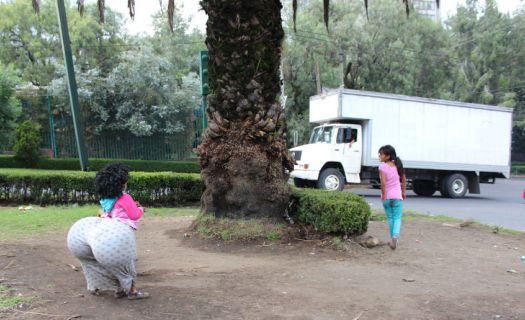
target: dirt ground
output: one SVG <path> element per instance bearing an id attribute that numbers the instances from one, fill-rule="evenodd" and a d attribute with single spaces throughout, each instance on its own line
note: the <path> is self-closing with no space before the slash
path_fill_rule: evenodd
<path id="1" fill-rule="evenodd" d="M 79 267 L 79 263 L 68 252 L 65 244 L 66 232 L 15 242 L 0 243 L 0 282 L 13 288 L 19 293 L 36 297 L 31 304 L 22 304 L 15 310 L 0 313 L 0 318 L 17 319 L 94 319 L 361 319 L 525 319 L 525 264 L 519 257 L 525 254 L 525 235 L 502 235 L 474 226 L 458 229 L 439 222 L 410 221 L 403 224 L 400 248 L 393 252 L 386 246 L 366 249 L 352 243 L 346 252 L 318 246 L 316 241 L 295 241 L 277 244 L 258 243 L 245 245 L 198 240 L 184 235 L 192 220 L 188 217 L 165 218 L 146 218 L 137 234 L 139 285 L 152 294 L 152 299 L 132 301 L 105 296 L 92 296 L 86 292 L 82 271 L 74 271 L 68 264 Z M 368 233 L 386 241 L 387 228 L 385 222 L 371 222 Z"/>

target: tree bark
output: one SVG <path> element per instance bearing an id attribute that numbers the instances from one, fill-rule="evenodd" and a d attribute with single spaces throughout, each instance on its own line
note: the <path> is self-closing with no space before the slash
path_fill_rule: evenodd
<path id="1" fill-rule="evenodd" d="M 283 31 L 280 11 L 282 6 L 279 0 L 205 0 L 200 2 L 208 16 L 206 42 L 209 53 L 209 89 L 207 114 L 209 123 L 198 151 L 205 188 L 201 201 L 202 211 L 214 214 L 219 217 L 279 217 L 283 214 L 289 200 L 289 190 L 285 168 L 293 171 L 293 161 L 286 147 L 286 124 L 283 110 L 279 102 L 280 83 L 279 72 Z"/>

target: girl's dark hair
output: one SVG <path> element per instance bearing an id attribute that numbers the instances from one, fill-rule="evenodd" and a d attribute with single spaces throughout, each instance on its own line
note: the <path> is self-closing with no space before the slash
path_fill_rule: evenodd
<path id="1" fill-rule="evenodd" d="M 401 181 L 404 174 L 404 170 L 402 161 L 401 160 L 396 154 L 395 148 L 390 145 L 387 145 L 380 147 L 378 152 L 383 154 L 387 156 L 389 156 L 390 160 L 393 161 L 396 166 L 398 174 Z"/>
<path id="2" fill-rule="evenodd" d="M 106 166 L 102 169 L 96 174 L 95 182 L 96 190 L 97 194 L 102 198 L 113 198 L 121 196 L 124 188 L 124 184 L 128 181 L 129 168 L 125 165 L 119 163 L 115 164 L 110 164 Z"/>

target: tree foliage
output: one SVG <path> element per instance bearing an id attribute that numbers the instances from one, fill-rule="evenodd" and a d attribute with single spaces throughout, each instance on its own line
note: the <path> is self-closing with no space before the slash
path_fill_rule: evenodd
<path id="1" fill-rule="evenodd" d="M 76 6 L 67 6 L 69 30 L 79 97 L 87 141 L 97 135 L 116 131 L 133 136 L 167 135 L 189 138 L 194 134 L 193 109 L 198 107 L 199 101 L 197 72 L 199 67 L 196 53 L 204 48 L 204 35 L 198 31 L 188 32 L 189 21 L 174 7 L 172 33 L 165 22 L 168 14 L 165 6 L 154 18 L 155 33 L 132 38 L 123 33 L 124 17 L 105 7 L 104 24 L 99 23 L 99 8 L 96 4 L 82 5 L 82 15 L 78 14 Z M 57 21 L 55 0 L 40 1 L 39 15 L 35 15 L 30 6 L 23 0 L 15 0 L 0 4 L 0 61 L 13 62 L 15 71 L 19 74 L 22 83 L 38 90 L 28 93 L 36 97 L 24 97 L 24 100 L 31 100 L 31 106 L 24 115 L 23 119 L 31 119 L 47 129 L 48 123 L 47 106 L 41 104 L 39 95 L 51 95 L 52 99 L 52 110 L 57 120 L 57 136 L 64 141 L 72 134 L 72 126 L 63 59 Z M 188 149 L 192 146 L 188 140 Z"/>
<path id="2" fill-rule="evenodd" d="M 5 67 L 0 63 L 0 150 L 11 147 L 13 135 L 13 131 L 16 126 L 16 120 L 20 113 L 20 102 L 15 96 L 14 91 L 19 79 L 12 68 Z"/>
<path id="3" fill-rule="evenodd" d="M 458 9 L 457 14 L 443 24 L 436 23 L 412 10 L 410 16 L 406 17 L 405 8 L 395 1 L 381 0 L 370 2 L 368 20 L 361 0 L 336 0 L 330 2 L 330 32 L 326 32 L 320 13 L 323 9 L 320 1 L 310 1 L 299 5 L 295 33 L 292 27 L 292 12 L 285 12 L 288 39 L 284 43 L 283 64 L 287 114 L 291 130 L 302 130 L 304 116 L 308 108 L 309 97 L 322 89 L 341 87 L 375 91 L 514 107 L 515 120 L 523 119 L 525 107 L 525 41 L 522 35 L 525 30 L 525 13 L 521 11 L 512 16 L 499 12 L 494 0 L 481 1 L 470 0 Z M 302 134 L 303 143 L 307 136 Z"/>
<path id="4" fill-rule="evenodd" d="M 0 61 L 6 63 L 13 63 L 18 70 L 23 81 L 29 82 L 36 86 L 41 87 L 48 85 L 54 77 L 55 71 L 55 65 L 63 60 L 58 27 L 55 1 L 49 0 L 41 1 L 39 15 L 35 15 L 32 9 L 25 0 L 15 0 L 5 3 L 0 1 Z M 113 65 L 124 41 L 121 33 L 123 22 L 122 16 L 108 9 L 106 13 L 106 24 L 98 24 L 95 5 L 86 6 L 85 14 L 81 18 L 74 7 L 68 7 L 67 14 L 72 49 L 76 63 L 84 68 L 99 67 L 105 71 Z"/>

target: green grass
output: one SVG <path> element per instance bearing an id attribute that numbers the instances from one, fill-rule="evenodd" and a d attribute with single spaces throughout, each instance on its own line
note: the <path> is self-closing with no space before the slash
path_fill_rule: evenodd
<path id="1" fill-rule="evenodd" d="M 5 286 L 1 285 L 0 286 L 0 311 L 13 308 L 17 306 L 22 303 L 30 303 L 34 297 L 12 296 L 12 294 L 11 294 L 13 290 Z"/>
<path id="2" fill-rule="evenodd" d="M 423 214 L 413 211 L 408 210 L 403 212 L 402 220 L 405 221 L 427 221 L 450 222 L 463 222 L 464 220 L 444 215 L 429 215 Z M 382 221 L 386 222 L 387 218 L 383 210 L 379 209 L 374 209 L 370 218 L 370 221 Z"/>
<path id="3" fill-rule="evenodd" d="M 145 217 L 146 218 L 152 216 L 158 217 L 175 216 L 197 216 L 199 213 L 199 208 L 193 207 L 181 207 L 179 208 L 146 208 Z"/>
<path id="4" fill-rule="evenodd" d="M 465 220 L 444 215 L 428 215 L 420 213 L 413 211 L 404 211 L 402 221 L 425 221 L 448 222 L 456 222 L 458 223 L 465 222 Z M 476 221 L 472 221 L 472 224 L 482 227 L 482 228 L 497 234 L 515 235 L 519 235 L 524 233 L 522 231 L 510 229 L 499 226 L 484 224 Z M 387 220 L 386 216 L 381 209 L 375 209 L 372 213 L 370 221 L 379 221 L 386 222 Z"/>
<path id="5" fill-rule="evenodd" d="M 263 219 L 258 219 L 242 220 L 222 218 L 218 219 L 211 215 L 205 214 L 201 214 L 197 218 L 194 224 L 194 230 L 202 237 L 206 239 L 220 239 L 224 241 L 250 241 L 263 239 L 272 242 L 280 241 L 284 235 L 285 225 L 280 223 L 276 223 Z"/>
<path id="6" fill-rule="evenodd" d="M 31 210 L 19 210 L 18 207 L 0 207 L 0 240 L 15 239 L 21 238 L 33 235 L 40 235 L 66 229 L 79 219 L 88 216 L 96 216 L 100 207 L 97 205 L 87 205 L 85 206 L 55 206 L 43 207 L 33 206 Z M 145 218 L 157 216 L 188 216 L 197 215 L 199 209 L 195 208 L 146 208 Z"/>

